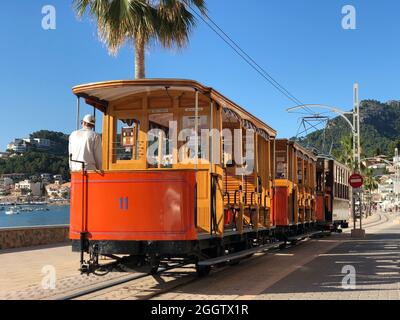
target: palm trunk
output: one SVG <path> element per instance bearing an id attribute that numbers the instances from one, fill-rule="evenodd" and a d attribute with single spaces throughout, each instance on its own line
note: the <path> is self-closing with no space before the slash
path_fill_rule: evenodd
<path id="1" fill-rule="evenodd" d="M 145 40 L 140 37 L 136 37 L 135 42 L 135 79 L 144 79 L 145 77 Z"/>

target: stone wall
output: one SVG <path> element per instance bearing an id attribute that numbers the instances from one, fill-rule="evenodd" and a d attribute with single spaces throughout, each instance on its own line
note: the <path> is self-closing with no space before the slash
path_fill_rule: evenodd
<path id="1" fill-rule="evenodd" d="M 8 249 L 52 244 L 63 243 L 70 241 L 69 238 L 69 225 L 63 225 L 61 226 L 50 226 L 30 227 L 8 228 L 0 229 L 0 250 L 4 249 Z"/>

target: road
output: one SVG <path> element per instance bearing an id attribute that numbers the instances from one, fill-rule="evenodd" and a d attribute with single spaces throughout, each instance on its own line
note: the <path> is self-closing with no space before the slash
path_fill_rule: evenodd
<path id="1" fill-rule="evenodd" d="M 364 240 L 355 240 L 350 238 L 349 230 L 342 234 L 335 234 L 329 237 L 304 241 L 293 247 L 271 253 L 257 255 L 236 265 L 213 270 L 208 277 L 200 279 L 196 277 L 193 266 L 188 266 L 168 271 L 157 276 L 149 276 L 107 288 L 79 297 L 79 299 L 141 300 L 146 299 L 179 300 L 244 300 L 339 299 L 353 300 L 362 299 L 389 299 L 400 300 L 400 220 L 386 214 L 380 214 L 366 220 L 367 238 Z M 69 246 L 59 246 L 26 251 L 17 250 L 3 251 L 0 255 L 0 271 L 3 276 L 0 280 L 0 299 L 59 299 L 72 293 L 131 277 L 131 274 L 113 272 L 104 277 L 80 275 L 77 269 L 79 259 L 76 253 L 72 253 Z M 45 265 L 53 265 L 57 273 L 56 289 L 42 289 L 44 275 L 41 268 Z M 343 268 L 355 271 L 355 287 L 350 289 L 341 285 L 346 275 Z M 354 283 L 345 281 L 346 285 Z"/>
<path id="2" fill-rule="evenodd" d="M 175 299 L 184 300 L 198 299 L 205 300 L 232 300 L 236 299 L 243 300 L 251 299 L 264 300 L 316 300 L 350 300 L 369 299 L 400 300 L 400 224 L 398 220 L 391 218 L 388 222 L 366 228 L 368 234 L 366 240 L 357 240 L 351 239 L 348 233 L 332 236 L 328 238 L 308 241 L 281 253 L 263 256 L 211 275 L 206 279 L 177 289 L 156 298 L 171 300 Z M 352 283 L 345 280 L 345 287 L 341 286 L 347 272 L 342 273 L 344 266 L 352 266 L 355 270 L 355 289 L 348 288 Z"/>

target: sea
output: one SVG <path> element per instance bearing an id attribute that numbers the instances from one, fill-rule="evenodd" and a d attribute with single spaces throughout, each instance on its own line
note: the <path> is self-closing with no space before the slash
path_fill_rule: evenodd
<path id="1" fill-rule="evenodd" d="M 65 225 L 69 224 L 70 208 L 69 206 L 61 206 L 47 205 L 35 206 L 33 205 L 28 207 L 26 206 L 22 207 L 18 206 L 16 210 L 20 211 L 19 214 L 7 215 L 4 213 L 10 208 L 7 206 L 0 206 L 0 228 L 28 227 L 37 226 L 46 226 Z M 31 209 L 34 211 L 22 210 L 18 210 L 24 208 Z"/>

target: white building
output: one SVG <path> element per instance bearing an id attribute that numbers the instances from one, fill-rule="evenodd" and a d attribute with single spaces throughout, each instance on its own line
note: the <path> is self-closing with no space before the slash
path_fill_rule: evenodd
<path id="1" fill-rule="evenodd" d="M 395 151 L 395 156 L 393 160 L 393 164 L 395 173 L 394 180 L 394 193 L 398 195 L 400 195 L 400 158 L 399 153 L 397 147 Z"/>
<path id="2" fill-rule="evenodd" d="M 46 150 L 50 148 L 51 146 L 51 140 L 47 139 L 35 138 L 27 138 L 23 139 L 17 138 L 12 142 L 8 144 L 7 149 L 13 151 L 17 153 L 24 153 L 30 150 L 32 147 L 41 150 Z"/>
<path id="3" fill-rule="evenodd" d="M 28 149 L 28 147 L 27 142 L 22 139 L 13 139 L 15 140 L 7 145 L 7 150 L 11 150 L 17 153 L 25 153 Z"/>
<path id="4" fill-rule="evenodd" d="M 23 190 L 27 191 L 29 190 L 31 192 L 32 196 L 42 196 L 42 183 L 40 182 L 35 182 L 37 183 L 32 182 L 29 180 L 25 180 L 21 182 L 20 182 L 15 185 L 15 190 L 18 191 L 23 191 Z"/>

